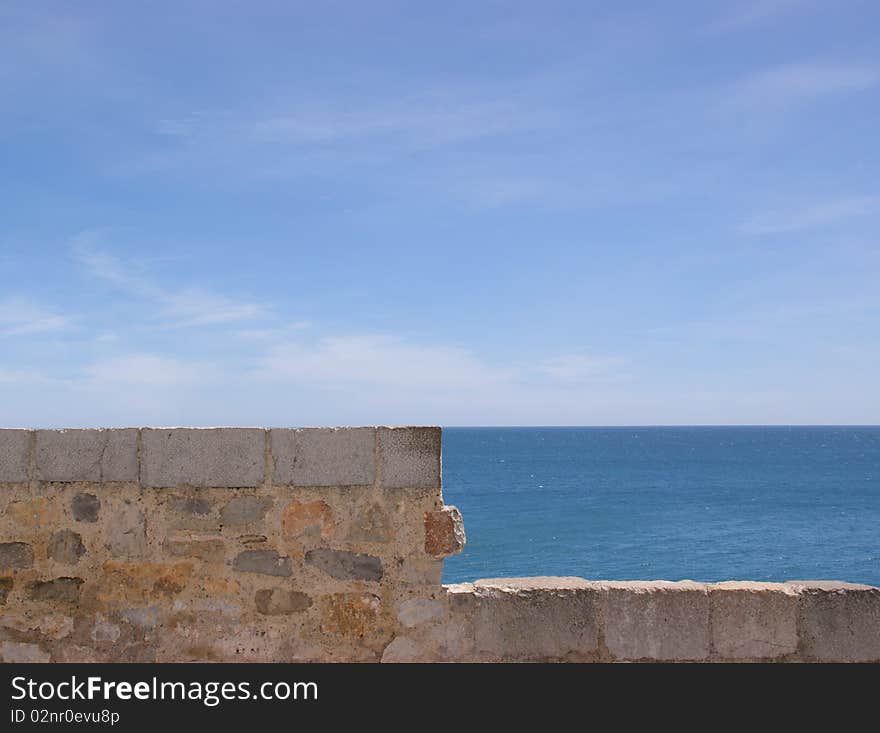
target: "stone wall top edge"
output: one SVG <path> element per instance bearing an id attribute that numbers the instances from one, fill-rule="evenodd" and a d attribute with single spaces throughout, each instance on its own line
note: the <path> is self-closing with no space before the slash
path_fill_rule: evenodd
<path id="1" fill-rule="evenodd" d="M 880 592 L 880 587 L 863 584 L 829 580 L 811 580 L 776 582 L 752 581 L 725 581 L 706 583 L 687 580 L 676 581 L 660 580 L 643 581 L 609 580 L 592 580 L 571 576 L 537 576 L 533 577 L 521 577 L 478 579 L 471 582 L 446 585 L 447 592 L 474 592 L 481 589 L 500 590 L 518 590 L 603 589 L 639 592 L 655 590 L 685 590 L 730 591 L 747 593 L 754 592 L 835 592 L 858 591 Z"/>

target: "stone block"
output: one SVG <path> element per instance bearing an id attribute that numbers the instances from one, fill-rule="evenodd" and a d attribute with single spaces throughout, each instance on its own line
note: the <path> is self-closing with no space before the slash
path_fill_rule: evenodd
<path id="1" fill-rule="evenodd" d="M 223 525 L 240 526 L 262 521 L 273 502 L 272 497 L 262 497 L 247 495 L 233 498 L 221 508 L 221 520 Z"/>
<path id="2" fill-rule="evenodd" d="M 107 531 L 107 547 L 114 558 L 129 558 L 136 559 L 144 556 L 147 550 L 146 522 L 144 512 L 136 505 L 125 501 L 113 508 L 113 520 L 109 525 Z"/>
<path id="3" fill-rule="evenodd" d="M 8 597 L 13 588 L 14 582 L 12 577 L 4 577 L 0 579 L 0 605 L 5 605 Z"/>
<path id="4" fill-rule="evenodd" d="M 68 577 L 61 577 L 50 580 L 31 583 L 27 590 L 27 595 L 30 600 L 48 602 L 76 603 L 79 599 L 80 587 L 84 582 L 82 578 Z"/>
<path id="5" fill-rule="evenodd" d="M 463 603 L 470 602 L 476 658 L 491 661 L 587 661 L 597 658 L 599 653 L 599 616 L 603 593 L 601 586 L 577 579 L 573 582 L 563 579 L 545 586 L 532 580 L 511 578 L 499 582 L 483 580 L 464 591 L 472 597 L 450 602 L 454 611 L 461 614 Z M 446 590 L 452 595 L 461 594 L 460 586 L 451 586 Z"/>
<path id="6" fill-rule="evenodd" d="M 186 485 L 200 487 L 256 487 L 264 480 L 264 462 L 265 430 L 256 428 L 171 428 L 167 429 L 142 429 L 141 481 L 144 486 L 158 488 Z"/>
<path id="7" fill-rule="evenodd" d="M 36 470 L 38 480 L 63 482 L 80 481 L 134 481 L 138 480 L 137 429 L 75 429 L 71 430 L 36 430 Z"/>
<path id="8" fill-rule="evenodd" d="M 59 563 L 69 565 L 75 565 L 86 551 L 82 541 L 81 535 L 68 529 L 64 529 L 53 533 L 47 544 L 47 557 Z"/>
<path id="9" fill-rule="evenodd" d="M 20 570 L 32 567 L 34 562 L 34 553 L 31 545 L 23 542 L 6 542 L 0 544 L 0 571 Z"/>
<path id="10" fill-rule="evenodd" d="M 305 553 L 305 562 L 318 568 L 332 577 L 341 580 L 355 580 L 378 581 L 382 579 L 384 572 L 382 563 L 380 559 L 371 555 L 327 548 L 316 548 Z"/>
<path id="11" fill-rule="evenodd" d="M 0 429 L 0 482 L 13 483 L 27 482 L 29 478 L 29 448 L 32 431 L 16 429 Z"/>
<path id="12" fill-rule="evenodd" d="M 375 480 L 375 428 L 332 428 L 272 429 L 270 433 L 272 455 L 275 467 L 274 480 L 277 484 L 304 486 L 353 486 L 372 485 Z"/>
<path id="13" fill-rule="evenodd" d="M 382 487 L 389 488 L 441 489 L 441 429 L 437 427 L 408 427 L 392 428 L 382 427 L 378 433 Z"/>
<path id="14" fill-rule="evenodd" d="M 50 655 L 37 644 L 32 643 L 8 641 L 2 641 L 0 644 L 0 661 L 7 663 L 46 663 L 50 661 Z"/>
<path id="15" fill-rule="evenodd" d="M 96 495 L 87 493 L 78 493 L 73 498 L 71 504 L 71 509 L 75 520 L 84 522 L 93 523 L 97 521 L 101 503 Z"/>
<path id="16" fill-rule="evenodd" d="M 826 581 L 799 581 L 786 584 L 798 592 L 800 603 L 800 629 L 801 653 L 806 660 L 824 662 L 880 662 L 880 588 L 857 584 Z"/>
<path id="17" fill-rule="evenodd" d="M 259 613 L 266 615 L 286 615 L 305 611 L 312 606 L 312 599 L 305 593 L 287 589 L 275 588 L 258 590 L 255 595 L 255 604 Z"/>
<path id="18" fill-rule="evenodd" d="M 796 652 L 798 643 L 797 626 L 798 597 L 794 590 L 784 584 L 745 582 L 725 582 L 708 585 L 711 613 L 712 647 L 715 655 L 726 660 L 755 659 L 771 659 L 785 656 Z"/>
<path id="19" fill-rule="evenodd" d="M 234 558 L 232 566 L 236 571 L 262 574 L 281 577 L 289 577 L 292 573 L 291 561 L 289 557 L 281 557 L 276 550 L 247 550 L 241 552 Z"/>
<path id="20" fill-rule="evenodd" d="M 410 628 L 426 623 L 441 617 L 446 609 L 442 603 L 436 600 L 428 598 L 412 598 L 400 603 L 398 610 L 398 619 L 405 627 Z"/>
<path id="21" fill-rule="evenodd" d="M 282 534 L 289 539 L 302 538 L 315 540 L 329 537 L 335 527 L 332 510 L 326 502 L 320 500 L 311 502 L 302 502 L 294 500 L 284 508 L 282 515 Z"/>
<path id="22" fill-rule="evenodd" d="M 223 540 L 210 538 L 173 538 L 165 541 L 164 548 L 172 556 L 196 558 L 203 561 L 216 563 L 223 562 L 225 558 L 226 546 Z"/>
<path id="23" fill-rule="evenodd" d="M 606 600 L 603 615 L 605 623 L 605 642 L 609 652 L 618 660 L 666 660 L 671 661 L 702 660 L 708 658 L 710 647 L 709 620 L 710 607 L 708 591 L 705 585 L 688 581 L 674 582 L 655 581 L 606 583 Z"/>
<path id="24" fill-rule="evenodd" d="M 455 506 L 444 506 L 440 510 L 425 513 L 425 551 L 430 555 L 440 558 L 459 553 L 464 549 L 466 539 L 461 512 Z"/>

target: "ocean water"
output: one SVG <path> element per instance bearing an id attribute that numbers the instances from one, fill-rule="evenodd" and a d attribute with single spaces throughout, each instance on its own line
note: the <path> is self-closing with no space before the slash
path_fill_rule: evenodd
<path id="1" fill-rule="evenodd" d="M 637 428 L 444 428 L 443 447 L 444 497 L 462 510 L 469 543 L 462 554 L 446 560 L 444 580 L 451 583 L 497 576 L 572 575 L 593 579 L 748 580 L 836 579 L 880 585 L 880 427 L 743 427 Z"/>

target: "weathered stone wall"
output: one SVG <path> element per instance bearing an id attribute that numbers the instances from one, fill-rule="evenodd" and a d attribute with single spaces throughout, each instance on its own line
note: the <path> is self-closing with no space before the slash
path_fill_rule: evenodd
<path id="1" fill-rule="evenodd" d="M 117 430 L 0 430 L 0 661 L 309 661 L 632 661 L 641 660 L 880 661 L 880 589 L 843 583 L 744 583 L 590 582 L 575 578 L 499 579 L 442 587 L 442 558 L 461 550 L 465 539 L 460 514 L 442 503 L 439 428 L 246 429 L 141 429 Z"/>
<path id="2" fill-rule="evenodd" d="M 441 595 L 442 557 L 459 550 L 463 541 L 457 510 L 442 507 L 439 428 L 249 429 L 34 430 L 1 430 L 0 437 L 0 654 L 4 660 L 122 660 L 377 660 L 400 629 L 410 609 Z"/>

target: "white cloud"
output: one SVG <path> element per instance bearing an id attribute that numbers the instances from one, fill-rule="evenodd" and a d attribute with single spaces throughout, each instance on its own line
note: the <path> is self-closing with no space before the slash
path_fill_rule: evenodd
<path id="1" fill-rule="evenodd" d="M 818 202 L 795 208 L 775 210 L 757 215 L 744 222 L 740 227 L 741 231 L 748 234 L 771 234 L 805 230 L 825 226 L 856 217 L 880 213 L 880 196 L 853 196 L 830 201 Z"/>
<path id="2" fill-rule="evenodd" d="M 92 232 L 87 232 L 74 237 L 74 255 L 90 274 L 113 284 L 138 297 L 155 302 L 158 307 L 158 314 L 167 328 L 184 328 L 216 325 L 256 320 L 267 315 L 267 308 L 261 303 L 237 300 L 196 286 L 174 289 L 159 286 L 148 277 L 135 272 L 118 258 L 94 245 L 98 236 Z"/>
<path id="3" fill-rule="evenodd" d="M 786 65 L 761 71 L 740 81 L 732 88 L 728 101 L 737 106 L 757 106 L 767 108 L 778 108 L 828 95 L 868 89 L 880 83 L 880 69 L 871 66 L 819 63 L 801 63 Z"/>
<path id="4" fill-rule="evenodd" d="M 369 385 L 404 389 L 476 390 L 508 381 L 516 375 L 515 370 L 494 368 L 482 361 L 468 350 L 453 346 L 412 344 L 395 337 L 383 335 L 356 335 L 352 336 L 326 336 L 314 342 L 293 341 L 271 347 L 257 372 L 264 378 L 284 379 L 330 386 Z"/>
<path id="5" fill-rule="evenodd" d="M 187 363 L 174 358 L 152 354 L 127 354 L 89 365 L 84 371 L 88 386 L 105 387 L 115 385 L 130 385 L 148 387 L 180 386 L 196 382 L 201 382 L 211 375 L 211 371 L 202 365 Z"/>
<path id="6" fill-rule="evenodd" d="M 738 30 L 742 28 L 759 24 L 779 17 L 799 8 L 802 8 L 810 4 L 804 0 L 751 0 L 750 2 L 740 3 L 714 26 L 713 30 L 719 31 Z"/>
<path id="7" fill-rule="evenodd" d="M 59 331 L 66 329 L 70 326 L 70 318 L 53 310 L 24 298 L 12 297 L 0 302 L 0 336 L 20 336 Z"/>
<path id="8" fill-rule="evenodd" d="M 537 371 L 554 379 L 569 382 L 581 381 L 603 377 L 616 376 L 625 364 L 625 360 L 613 357 L 599 357 L 588 355 L 564 355 L 543 362 L 538 365 Z"/>

